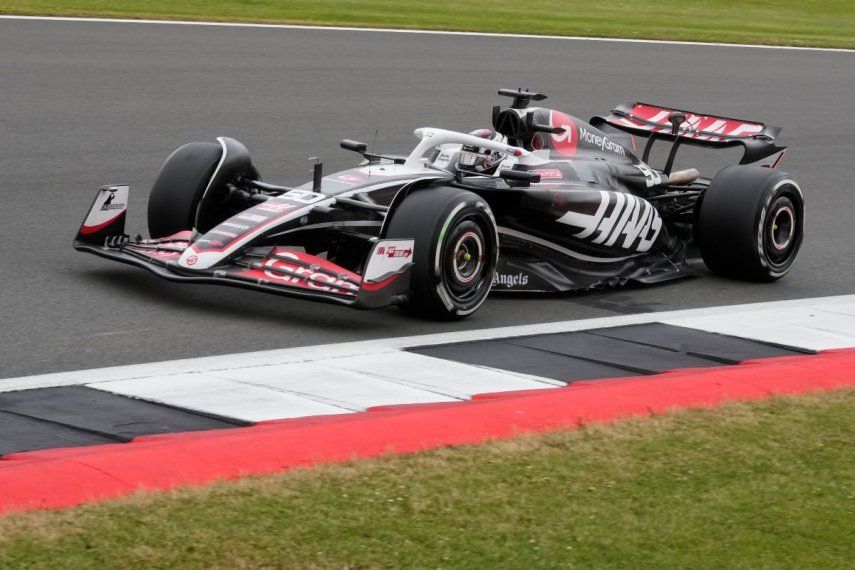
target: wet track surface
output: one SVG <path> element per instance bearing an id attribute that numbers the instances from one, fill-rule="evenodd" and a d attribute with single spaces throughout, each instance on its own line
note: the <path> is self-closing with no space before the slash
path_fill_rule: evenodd
<path id="1" fill-rule="evenodd" d="M 855 241 L 850 220 L 855 212 L 851 139 L 855 120 L 845 104 L 850 101 L 855 54 L 740 48 L 329 31 L 223 28 L 107 23 L 0 21 L 0 268 L 0 377 L 362 339 L 855 292 Z M 451 324 L 416 320 L 394 309 L 366 312 L 232 289 L 167 283 L 145 272 L 73 251 L 70 243 L 99 185 L 126 182 L 132 186 L 127 232 L 144 231 L 147 192 L 167 154 L 185 142 L 230 135 L 247 144 L 266 181 L 285 183 L 304 182 L 310 175 L 308 157 L 323 156 L 329 172 L 352 165 L 356 156 L 337 148 L 339 138 L 376 139 L 378 151 L 401 152 L 414 145 L 413 128 L 426 125 L 467 130 L 489 125 L 491 105 L 509 102 L 493 95 L 498 87 L 527 86 L 550 94 L 550 105 L 582 117 L 605 112 L 621 101 L 638 100 L 783 125 L 782 143 L 792 145 L 782 168 L 794 174 L 807 194 L 807 240 L 792 275 L 773 285 L 746 284 L 713 277 L 699 267 L 700 277 L 658 286 L 559 296 L 493 296 L 473 318 Z M 709 159 L 690 155 L 691 165 L 711 166 Z"/>

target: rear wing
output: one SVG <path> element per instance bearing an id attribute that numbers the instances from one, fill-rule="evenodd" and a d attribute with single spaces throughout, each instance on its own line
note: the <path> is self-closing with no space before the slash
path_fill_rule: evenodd
<path id="1" fill-rule="evenodd" d="M 787 148 L 774 145 L 775 140 L 782 128 L 755 122 L 704 114 L 643 103 L 627 103 L 618 106 L 606 117 L 596 116 L 589 123 L 598 128 L 608 125 L 629 133 L 650 138 L 644 155 L 649 154 L 649 148 L 654 139 L 674 140 L 702 147 L 725 147 L 742 146 L 745 151 L 740 164 L 755 163 Z"/>

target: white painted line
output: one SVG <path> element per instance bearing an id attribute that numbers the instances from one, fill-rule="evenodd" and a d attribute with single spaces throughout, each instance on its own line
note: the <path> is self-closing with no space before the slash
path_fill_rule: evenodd
<path id="1" fill-rule="evenodd" d="M 785 321 L 781 319 L 791 313 L 794 319 L 790 324 L 808 327 L 807 331 L 829 326 L 826 320 L 819 322 L 806 308 L 825 315 L 855 316 L 855 295 L 847 295 L 739 305 L 626 315 L 571 321 L 516 326 L 344 343 L 234 354 L 30 376 L 0 379 L 0 392 L 64 385 L 91 385 L 120 380 L 155 378 L 195 372 L 209 373 L 258 367 L 311 362 L 334 366 L 336 360 L 351 357 L 378 358 L 398 353 L 402 348 L 509 337 L 566 332 L 604 327 L 659 322 L 702 329 L 717 326 L 717 318 L 743 315 L 750 311 L 771 311 L 761 314 L 766 321 L 753 323 L 771 335 Z M 840 347 L 841 337 L 855 332 L 845 328 L 850 321 L 840 318 L 836 323 L 832 338 L 823 337 L 818 333 L 805 332 L 803 336 L 787 335 L 788 345 L 816 350 Z M 742 317 L 742 326 L 732 326 L 727 333 L 748 338 L 746 320 Z M 760 334 L 755 327 L 750 334 Z"/>
<path id="2" fill-rule="evenodd" d="M 0 15 L 0 20 L 22 20 L 68 22 L 141 24 L 175 25 L 216 27 L 332 31 L 435 35 L 547 40 L 605 42 L 640 44 L 744 48 L 812 51 L 850 53 L 855 53 L 855 49 L 775 45 L 761 45 L 728 43 L 641 39 L 573 36 L 522 34 L 409 29 L 305 25 L 198 21 L 174 20 L 101 18 L 39 16 L 8 15 Z"/>

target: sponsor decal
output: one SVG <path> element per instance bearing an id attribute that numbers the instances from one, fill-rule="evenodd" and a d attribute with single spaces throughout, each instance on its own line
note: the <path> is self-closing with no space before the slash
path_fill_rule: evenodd
<path id="1" fill-rule="evenodd" d="M 349 174 L 345 174 L 337 177 L 340 181 L 353 183 L 357 183 L 361 181 L 362 179 L 361 177 Z"/>
<path id="2" fill-rule="evenodd" d="M 385 279 L 394 274 L 400 273 L 404 268 L 412 262 L 414 246 L 414 240 L 381 240 L 377 244 L 369 257 L 363 277 L 364 281 L 378 282 Z"/>
<path id="3" fill-rule="evenodd" d="M 452 153 L 446 150 L 440 150 L 435 158 L 432 163 L 434 167 L 443 169 L 447 167 L 450 163 L 452 158 Z"/>
<path id="4" fill-rule="evenodd" d="M 125 185 L 116 185 L 114 186 L 102 186 L 88 213 L 86 218 L 80 229 L 81 235 L 89 235 L 104 231 L 117 221 L 122 220 L 127 203 L 129 186 Z M 111 231 L 116 231 L 114 227 Z"/>
<path id="5" fill-rule="evenodd" d="M 227 221 L 220 224 L 222 226 L 230 227 L 235 228 L 239 230 L 245 230 L 250 228 L 250 226 L 249 225 L 239 224 L 232 222 Z"/>
<path id="6" fill-rule="evenodd" d="M 262 265 L 266 268 L 263 272 L 265 276 L 276 281 L 307 288 L 335 293 L 341 293 L 343 289 L 352 292 L 358 291 L 359 287 L 355 284 L 335 276 L 296 264 L 287 260 L 300 261 L 299 256 L 294 253 L 279 251 L 276 258 L 267 259 Z"/>
<path id="7" fill-rule="evenodd" d="M 379 246 L 376 251 L 376 255 L 384 255 L 390 258 L 407 258 L 411 257 L 413 252 L 412 247 L 404 249 L 399 248 L 395 246 Z"/>
<path id="8" fill-rule="evenodd" d="M 191 266 L 196 264 L 199 258 L 195 255 L 190 255 L 186 260 L 186 264 Z"/>
<path id="9" fill-rule="evenodd" d="M 526 286 L 529 281 L 529 276 L 521 271 L 515 274 L 501 274 L 497 273 L 493 275 L 492 287 L 500 287 L 510 288 L 522 286 Z"/>
<path id="10" fill-rule="evenodd" d="M 550 139 L 552 143 L 552 148 L 560 155 L 566 157 L 571 157 L 576 155 L 578 142 L 577 128 L 572 119 L 566 114 L 554 110 L 550 112 L 550 126 L 564 129 L 563 133 L 554 133 L 550 134 Z"/>
<path id="11" fill-rule="evenodd" d="M 509 156 L 502 161 L 497 168 L 493 176 L 499 176 L 502 170 L 506 170 L 511 169 L 518 163 L 518 159 L 515 157 L 511 157 Z"/>
<path id="12" fill-rule="evenodd" d="M 607 151 L 622 156 L 626 156 L 626 151 L 621 145 L 602 135 L 596 133 L 584 126 L 577 127 L 572 118 L 565 114 L 557 111 L 550 111 L 550 126 L 564 128 L 564 133 L 554 133 L 550 135 L 553 149 L 560 155 L 566 157 L 571 157 L 576 155 L 580 141 L 603 152 Z"/>
<path id="13" fill-rule="evenodd" d="M 153 258 L 171 258 L 179 256 L 180 254 L 179 252 L 160 250 L 151 251 L 147 250 L 142 250 L 134 248 L 134 251 Z"/>
<path id="14" fill-rule="evenodd" d="M 218 229 L 214 229 L 209 232 L 211 234 L 216 234 L 225 236 L 231 238 L 236 238 L 240 235 L 238 234 Z"/>
<path id="15" fill-rule="evenodd" d="M 602 151 L 607 151 L 612 152 L 621 156 L 626 156 L 626 152 L 623 147 L 604 136 L 593 133 L 583 126 L 578 132 L 579 134 L 579 139 L 584 141 L 590 145 L 595 147 Z"/>
<path id="16" fill-rule="evenodd" d="M 115 202 L 116 194 L 116 189 L 111 189 L 108 196 L 101 205 L 100 209 L 101 211 L 118 210 L 124 209 L 125 204 L 121 202 Z"/>
<path id="17" fill-rule="evenodd" d="M 288 203 L 269 201 L 254 207 L 255 210 L 278 214 L 282 214 L 288 211 L 295 209 L 296 205 Z M 258 221 L 265 221 L 268 218 L 264 218 Z"/>
<path id="18" fill-rule="evenodd" d="M 639 252 L 648 251 L 660 233 L 662 226 L 662 219 L 652 204 L 631 194 L 626 193 L 599 191 L 600 203 L 595 214 L 588 214 L 572 211 L 567 212 L 556 220 L 561 223 L 580 228 L 581 230 L 573 234 L 574 237 L 609 247 L 615 246 Z"/>
<path id="19" fill-rule="evenodd" d="M 258 223 L 265 222 L 268 218 L 265 216 L 254 214 L 244 212 L 234 217 L 237 219 Z"/>
<path id="20" fill-rule="evenodd" d="M 530 172 L 540 175 L 541 179 L 563 179 L 563 173 L 558 169 L 553 168 L 549 169 L 535 169 Z"/>

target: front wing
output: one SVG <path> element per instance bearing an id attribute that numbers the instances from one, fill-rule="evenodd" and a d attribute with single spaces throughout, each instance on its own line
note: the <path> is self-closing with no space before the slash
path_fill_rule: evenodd
<path id="1" fill-rule="evenodd" d="M 379 240 L 373 248 L 367 266 L 374 274 L 372 279 L 367 279 L 322 258 L 299 251 L 277 246 L 250 248 L 227 264 L 208 269 L 188 271 L 177 264 L 178 258 L 190 243 L 190 232 L 186 231 L 163 239 L 130 241 L 125 237 L 113 236 L 106 238 L 104 243 L 96 244 L 75 240 L 74 249 L 143 268 L 161 277 L 172 281 L 223 285 L 340 304 L 363 309 L 371 309 L 400 303 L 406 299 L 412 263 L 408 261 L 396 265 L 384 273 L 378 273 L 378 264 L 388 259 L 388 250 L 408 252 L 411 260 L 412 252 L 412 240 Z"/>
<path id="2" fill-rule="evenodd" d="M 318 256 L 280 246 L 250 247 L 241 250 L 224 262 L 209 268 L 195 269 L 179 265 L 178 260 L 193 242 L 192 231 L 184 231 L 160 239 L 131 239 L 124 232 L 128 195 L 128 185 L 102 186 L 73 243 L 75 249 L 143 268 L 163 278 L 178 282 L 226 285 L 368 309 L 401 303 L 406 300 L 413 259 L 413 240 L 378 240 L 373 246 L 364 265 L 364 275 L 359 275 Z M 195 260 L 192 254 L 184 261 L 191 266 Z"/>

